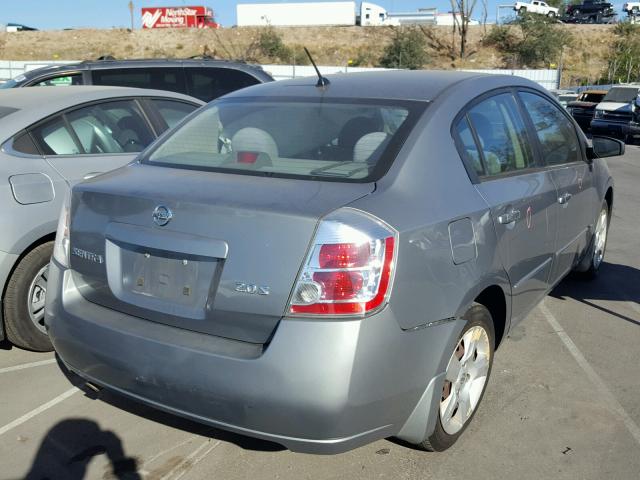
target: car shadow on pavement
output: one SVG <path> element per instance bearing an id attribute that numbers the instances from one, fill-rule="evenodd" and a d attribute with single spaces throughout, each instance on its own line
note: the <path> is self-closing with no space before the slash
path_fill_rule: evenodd
<path id="1" fill-rule="evenodd" d="M 576 275 L 570 275 L 554 288 L 550 296 L 560 299 L 571 298 L 584 304 L 635 325 L 640 326 L 640 316 L 631 308 L 627 314 L 596 303 L 597 300 L 627 302 L 640 306 L 640 270 L 627 265 L 608 263 L 602 263 L 598 277 L 589 282 Z M 639 307 L 635 311 L 640 311 Z"/>
<path id="2" fill-rule="evenodd" d="M 24 478 L 28 480 L 39 480 L 63 478 L 69 480 L 80 480 L 85 478 L 88 465 L 95 456 L 106 455 L 109 463 L 103 477 L 126 480 L 138 480 L 142 478 L 138 473 L 138 460 L 125 454 L 121 440 L 114 432 L 107 430 L 102 430 L 98 424 L 92 420 L 84 418 L 70 418 L 59 422 L 49 430 L 42 441 L 29 471 Z"/>
<path id="3" fill-rule="evenodd" d="M 74 373 L 69 371 L 61 361 L 57 354 L 58 365 L 62 372 L 72 384 L 83 389 L 86 397 L 95 400 L 104 402 L 114 407 L 129 413 L 166 426 L 193 434 L 225 442 L 232 443 L 245 450 L 268 452 L 274 452 L 286 450 L 283 446 L 275 443 L 230 432 L 189 420 L 173 414 L 156 409 L 113 392 L 103 389 L 96 392 L 86 388 L 84 380 Z"/>

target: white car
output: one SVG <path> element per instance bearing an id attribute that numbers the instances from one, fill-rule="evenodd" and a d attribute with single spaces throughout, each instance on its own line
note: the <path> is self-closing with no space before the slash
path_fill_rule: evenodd
<path id="1" fill-rule="evenodd" d="M 628 2 L 623 4 L 622 10 L 627 13 L 627 15 L 631 16 L 635 16 L 640 14 L 640 2 Z"/>
<path id="2" fill-rule="evenodd" d="M 522 2 L 518 2 L 514 5 L 514 9 L 519 15 L 526 12 L 531 13 L 535 13 L 545 15 L 550 17 L 554 17 L 558 16 L 559 12 L 559 8 L 552 7 L 542 1 L 534 0 L 528 3 Z"/>

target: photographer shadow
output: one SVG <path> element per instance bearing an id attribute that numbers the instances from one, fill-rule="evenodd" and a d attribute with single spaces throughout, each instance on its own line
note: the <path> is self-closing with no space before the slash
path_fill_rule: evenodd
<path id="1" fill-rule="evenodd" d="M 138 480 L 142 478 L 138 473 L 138 462 L 136 458 L 126 456 L 121 440 L 114 432 L 107 430 L 102 430 L 96 422 L 85 418 L 71 418 L 60 421 L 49 430 L 40 445 L 30 470 L 24 478 L 28 480 L 51 480 L 55 479 L 78 480 L 86 478 L 87 470 L 90 462 L 96 457 L 105 455 L 109 461 L 109 471 L 105 473 L 105 477 L 126 480 Z"/>

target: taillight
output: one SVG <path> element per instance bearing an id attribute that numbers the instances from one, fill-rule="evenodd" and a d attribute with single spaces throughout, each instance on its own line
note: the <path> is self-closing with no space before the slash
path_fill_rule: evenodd
<path id="1" fill-rule="evenodd" d="M 59 218 L 53 252 L 53 258 L 60 263 L 63 267 L 68 268 L 69 266 L 69 250 L 70 240 L 69 235 L 70 213 L 70 193 L 67 193 L 64 200 Z"/>
<path id="2" fill-rule="evenodd" d="M 363 316 L 377 310 L 386 303 L 390 293 L 394 268 L 394 260 L 397 238 L 397 232 L 377 218 L 355 209 L 343 208 L 322 219 L 311 247 L 296 283 L 289 307 L 289 314 L 302 316 L 317 315 Z"/>

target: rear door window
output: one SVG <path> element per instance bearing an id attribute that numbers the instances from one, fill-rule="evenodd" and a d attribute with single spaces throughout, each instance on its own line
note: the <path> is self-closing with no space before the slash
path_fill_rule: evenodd
<path id="1" fill-rule="evenodd" d="M 542 149 L 543 158 L 548 165 L 559 165 L 574 162 L 581 159 L 580 147 L 575 128 L 568 118 L 551 102 L 536 94 L 521 92 L 520 96 L 527 112 L 532 121 Z"/>
<path id="2" fill-rule="evenodd" d="M 465 115 L 456 125 L 456 131 L 460 141 L 467 161 L 478 175 L 482 176 L 485 172 L 482 164 L 481 155 L 474 138 L 467 119 Z"/>
<path id="3" fill-rule="evenodd" d="M 161 117 L 165 122 L 169 128 L 173 128 L 176 125 L 186 116 L 198 108 L 196 105 L 176 101 L 161 99 L 152 99 L 151 101 Z"/>
<path id="4" fill-rule="evenodd" d="M 120 100 L 92 105 L 67 113 L 67 119 L 86 153 L 90 154 L 123 153 L 138 152 L 142 150 L 153 141 L 154 136 L 134 100 Z"/>
<path id="5" fill-rule="evenodd" d="M 470 109 L 467 116 L 476 134 L 481 152 L 486 176 L 493 176 L 521 171 L 534 166 L 534 162 L 531 147 L 528 140 L 525 124 L 520 114 L 516 101 L 511 94 L 506 93 L 497 95 L 481 102 Z"/>
<path id="6" fill-rule="evenodd" d="M 82 74 L 78 73 L 73 74 L 65 74 L 48 78 L 37 82 L 30 86 L 52 86 L 63 87 L 68 86 L 83 85 Z"/>
<path id="7" fill-rule="evenodd" d="M 17 152 L 23 153 L 31 155 L 40 155 L 40 153 L 32 138 L 28 132 L 23 132 L 16 136 L 13 141 L 12 148 Z"/>
<path id="8" fill-rule="evenodd" d="M 207 102 L 226 94 L 259 83 L 257 79 L 246 73 L 238 70 L 227 68 L 218 68 L 214 67 L 206 68 L 195 67 L 193 68 L 185 68 L 189 96 L 190 95 Z"/>
<path id="9" fill-rule="evenodd" d="M 83 153 L 80 145 L 76 142 L 67 126 L 65 121 L 62 115 L 58 115 L 52 119 L 32 129 L 33 136 L 40 145 L 42 151 L 47 155 L 77 155 Z"/>
<path id="10" fill-rule="evenodd" d="M 118 86 L 164 90 L 182 93 L 185 93 L 184 73 L 182 68 L 178 67 L 170 67 L 166 68 L 158 67 L 150 67 L 148 68 L 127 68 L 105 69 L 98 69 L 91 72 L 93 85 L 100 85 Z"/>

